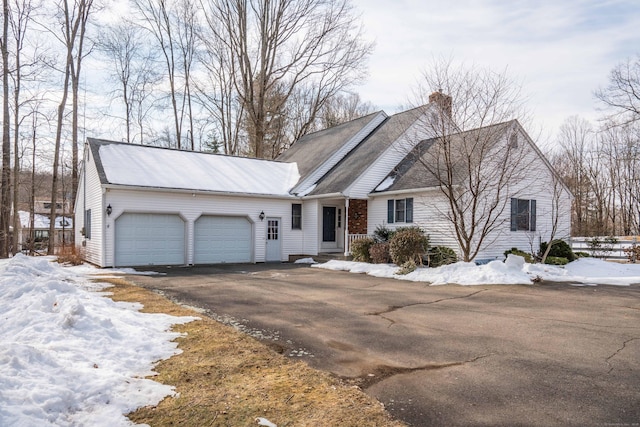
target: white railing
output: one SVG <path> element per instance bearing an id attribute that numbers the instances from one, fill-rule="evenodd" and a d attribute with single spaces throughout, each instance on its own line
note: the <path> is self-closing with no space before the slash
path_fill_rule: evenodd
<path id="1" fill-rule="evenodd" d="M 594 257 L 610 259 L 628 259 L 628 255 L 624 251 L 624 250 L 640 243 L 640 236 L 598 236 L 596 237 L 570 237 L 570 243 L 571 247 L 574 252 L 587 252 L 590 256 Z"/>
<path id="2" fill-rule="evenodd" d="M 351 252 L 351 245 L 354 240 L 356 240 L 364 238 L 371 238 L 374 236 L 367 234 L 348 234 L 347 239 L 347 244 L 345 250 L 345 254 L 350 254 Z"/>

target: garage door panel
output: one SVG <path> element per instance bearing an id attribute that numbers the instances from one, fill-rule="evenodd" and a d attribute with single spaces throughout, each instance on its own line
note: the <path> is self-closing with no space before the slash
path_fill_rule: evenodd
<path id="1" fill-rule="evenodd" d="M 194 229 L 194 263 L 199 264 L 232 263 L 238 263 L 251 262 L 252 255 L 252 229 L 251 224 L 245 217 L 213 216 L 204 215 L 195 222 Z"/>
<path id="2" fill-rule="evenodd" d="M 116 220 L 115 229 L 115 258 L 117 266 L 156 265 L 180 265 L 185 264 L 185 230 L 184 221 L 176 214 L 159 214 L 125 213 Z"/>

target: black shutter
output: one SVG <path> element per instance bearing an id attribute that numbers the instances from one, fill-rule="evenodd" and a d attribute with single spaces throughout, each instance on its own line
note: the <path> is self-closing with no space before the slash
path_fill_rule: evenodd
<path id="1" fill-rule="evenodd" d="M 413 198 L 407 198 L 405 202 L 405 222 L 410 223 L 414 222 L 413 221 Z"/>
<path id="2" fill-rule="evenodd" d="M 388 216 L 387 221 L 389 224 L 394 223 L 394 211 L 395 207 L 394 200 L 388 200 Z"/>
<path id="3" fill-rule="evenodd" d="M 517 231 L 517 223 L 518 203 L 518 199 L 514 198 L 511 198 L 511 212 L 510 223 L 511 231 Z"/>
<path id="4" fill-rule="evenodd" d="M 536 200 L 531 200 L 530 203 L 530 231 L 536 231 Z"/>

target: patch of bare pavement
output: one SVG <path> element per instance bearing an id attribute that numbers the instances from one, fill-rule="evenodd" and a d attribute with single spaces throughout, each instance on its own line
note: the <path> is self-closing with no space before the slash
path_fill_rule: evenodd
<path id="1" fill-rule="evenodd" d="M 286 264 L 266 264 L 164 269 L 165 276 L 128 276 L 130 280 L 142 286 L 156 289 L 179 301 L 205 309 L 214 318 L 242 329 L 280 352 L 354 382 L 383 403 L 393 416 L 413 426 L 640 426 L 640 287 L 591 286 L 581 287 L 563 283 L 544 283 L 527 286 L 435 286 Z"/>

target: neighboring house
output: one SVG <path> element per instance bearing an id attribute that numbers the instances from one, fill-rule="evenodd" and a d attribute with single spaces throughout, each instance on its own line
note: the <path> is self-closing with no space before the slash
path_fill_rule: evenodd
<path id="1" fill-rule="evenodd" d="M 390 116 L 380 111 L 340 125 L 304 136 L 275 161 L 270 161 L 136 145 L 93 139 L 87 140 L 76 203 L 76 240 L 84 246 L 87 260 L 100 266 L 169 265 L 286 261 L 293 255 L 315 255 L 326 252 L 346 253 L 353 238 L 369 235 L 380 225 L 391 227 L 418 225 L 430 234 L 433 243 L 457 247 L 442 216 L 443 201 L 435 184 L 421 176 L 417 162 L 411 161 L 413 149 L 434 137 L 423 124 L 439 114 L 441 108 L 434 101 L 425 106 Z M 514 214 L 516 230 L 510 231 L 510 212 L 505 212 L 504 224 L 478 258 L 501 258 L 504 250 L 515 246 L 524 249 L 539 242 L 532 235 L 546 233 L 550 221 L 541 208 L 548 205 L 549 191 L 536 191 L 549 185 L 555 172 L 515 120 L 503 126 L 518 130 L 531 164 L 543 165 L 529 180 L 522 180 L 506 198 L 513 198 L 516 211 L 522 199 L 522 211 Z M 568 211 L 561 219 L 561 235 L 569 226 Z M 530 209 L 535 199 L 538 207 L 537 214 Z M 567 191 L 562 203 L 571 202 Z M 527 225 L 523 221 L 523 213 L 528 214 Z"/>
<path id="2" fill-rule="evenodd" d="M 38 214 L 34 214 L 33 223 L 33 245 L 31 245 L 31 220 L 29 212 L 23 211 L 18 211 L 19 217 L 18 241 L 20 246 L 19 250 L 23 251 L 32 249 L 38 251 L 47 248 L 49 237 L 49 233 L 50 221 L 48 216 Z M 55 218 L 55 245 L 59 246 L 64 243 L 69 244 L 72 242 L 73 232 L 72 228 L 73 226 L 73 218 L 60 216 Z"/>

